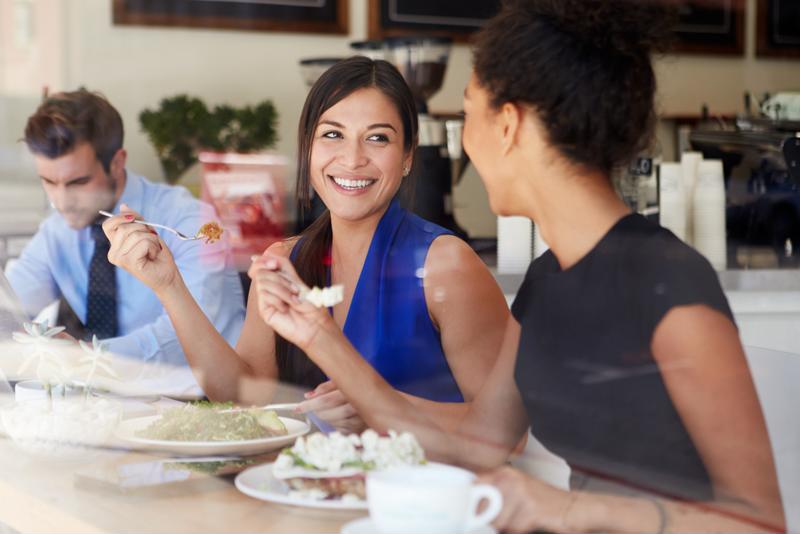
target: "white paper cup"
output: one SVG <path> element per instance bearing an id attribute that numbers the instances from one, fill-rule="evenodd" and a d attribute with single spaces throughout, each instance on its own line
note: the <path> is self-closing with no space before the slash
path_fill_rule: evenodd
<path id="1" fill-rule="evenodd" d="M 726 204 L 723 167 L 721 160 L 704 160 L 699 162 L 697 169 L 697 179 L 695 187 L 693 211 L 694 227 L 694 245 L 697 250 L 706 257 L 717 271 L 725 270 L 727 261 L 726 240 L 726 223 L 725 214 Z"/>
<path id="2" fill-rule="evenodd" d="M 466 470 L 442 464 L 430 464 L 422 466 L 400 467 L 368 474 L 366 484 L 367 500 L 371 518 L 381 534 L 456 534 L 469 532 L 489 524 L 502 510 L 502 496 L 496 488 L 490 485 L 473 483 L 476 475 Z M 485 509 L 478 514 L 479 504 L 484 500 L 488 501 Z"/>
<path id="3" fill-rule="evenodd" d="M 660 178 L 660 225 L 670 230 L 681 240 L 686 241 L 686 211 L 687 207 L 683 184 L 681 167 L 679 163 L 666 162 L 661 164 L 659 168 Z"/>
<path id="4" fill-rule="evenodd" d="M 693 243 L 694 231 L 694 215 L 692 207 L 694 200 L 695 190 L 697 186 L 698 172 L 698 167 L 703 160 L 703 155 L 699 152 L 684 152 L 681 157 L 681 172 L 686 200 L 686 242 Z"/>
<path id="5" fill-rule="evenodd" d="M 530 265 L 532 250 L 532 222 L 527 217 L 517 216 L 506 217 L 499 216 L 497 226 L 497 267 L 498 273 L 504 274 L 525 273 Z"/>

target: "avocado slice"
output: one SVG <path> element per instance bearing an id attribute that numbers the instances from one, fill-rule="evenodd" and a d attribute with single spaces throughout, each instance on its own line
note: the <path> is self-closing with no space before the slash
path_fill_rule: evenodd
<path id="1" fill-rule="evenodd" d="M 254 415 L 258 424 L 269 431 L 273 435 L 286 435 L 288 432 L 284 424 L 280 419 L 275 411 L 271 410 L 256 410 Z"/>

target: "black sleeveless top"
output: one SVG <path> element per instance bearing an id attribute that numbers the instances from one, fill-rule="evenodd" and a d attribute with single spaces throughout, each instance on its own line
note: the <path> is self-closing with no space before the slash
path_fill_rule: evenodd
<path id="1" fill-rule="evenodd" d="M 587 255 L 564 272 L 550 251 L 531 264 L 511 310 L 522 329 L 515 376 L 535 436 L 574 468 L 681 498 L 703 500 L 713 498 L 709 475 L 667 391 L 649 347 L 657 325 L 672 307 L 691 304 L 704 304 L 734 320 L 714 270 L 702 256 L 665 229 L 633 213 L 620 219 Z"/>

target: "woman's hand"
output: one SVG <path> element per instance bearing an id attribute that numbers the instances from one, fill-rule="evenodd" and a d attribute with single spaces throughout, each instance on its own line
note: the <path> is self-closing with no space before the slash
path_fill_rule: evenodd
<path id="1" fill-rule="evenodd" d="M 312 411 L 320 419 L 328 423 L 343 434 L 360 433 L 368 427 L 344 395 L 332 381 L 326 381 L 318 386 L 313 390 L 305 394 L 306 400 L 298 405 L 297 413 L 305 413 Z"/>
<path id="2" fill-rule="evenodd" d="M 478 476 L 476 483 L 483 483 L 493 485 L 503 494 L 503 509 L 492 524 L 499 532 L 524 533 L 540 530 L 555 532 L 569 531 L 567 516 L 578 494 L 561 490 L 540 481 L 516 469 L 505 466 Z"/>
<path id="3" fill-rule="evenodd" d="M 171 285 L 179 276 L 178 270 L 173 257 L 167 247 L 154 230 L 147 226 L 133 222 L 141 216 L 123 204 L 119 215 L 107 219 L 103 224 L 103 229 L 110 242 L 111 246 L 107 257 L 111 263 L 124 269 L 157 293 Z"/>
<path id="4" fill-rule="evenodd" d="M 334 329 L 340 332 L 326 308 L 318 308 L 299 297 L 301 290 L 307 288 L 297 274 L 289 258 L 281 257 L 268 252 L 254 260 L 248 273 L 255 287 L 258 300 L 258 311 L 264 322 L 280 335 L 306 352 L 320 329 Z"/>

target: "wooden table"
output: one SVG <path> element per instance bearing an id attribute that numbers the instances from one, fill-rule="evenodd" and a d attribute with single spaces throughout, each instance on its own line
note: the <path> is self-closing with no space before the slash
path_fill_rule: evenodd
<path id="1" fill-rule="evenodd" d="M 111 482 L 121 466 L 156 461 L 160 458 L 148 454 L 103 450 L 82 461 L 47 461 L 25 455 L 7 438 L 0 438 L 0 531 L 4 525 L 20 532 L 246 532 L 339 532 L 344 523 L 365 515 L 363 511 L 318 510 L 274 504 L 248 497 L 236 490 L 231 476 L 222 477 L 194 474 L 187 480 L 172 483 L 126 490 Z"/>

